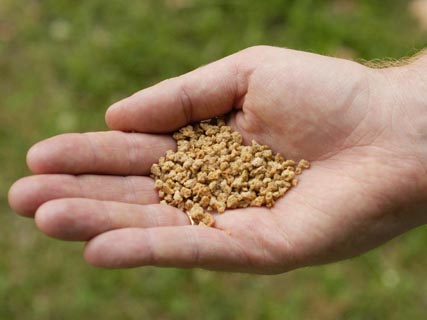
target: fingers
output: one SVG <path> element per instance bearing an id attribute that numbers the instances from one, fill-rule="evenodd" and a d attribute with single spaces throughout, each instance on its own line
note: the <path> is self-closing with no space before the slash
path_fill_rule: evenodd
<path id="1" fill-rule="evenodd" d="M 83 175 L 79 176 L 67 175 L 53 174 L 51 175 L 39 175 L 27 177 L 19 180 L 13 185 L 9 191 L 9 202 L 11 207 L 19 214 L 26 216 L 32 216 L 39 206 L 45 202 L 55 199 L 62 198 L 83 198 L 114 201 L 139 204 L 145 204 L 158 203 L 159 199 L 157 193 L 154 188 L 154 184 L 153 180 L 147 177 L 129 176 L 130 177 Z"/>
<path id="2" fill-rule="evenodd" d="M 183 226 L 179 227 L 171 227 L 140 229 L 132 228 L 116 230 L 104 233 L 89 241 L 84 254 L 87 261 L 96 266 L 112 268 L 134 267 L 147 265 L 167 267 L 201 267 L 209 269 L 242 271 L 247 270 L 252 266 L 248 256 L 238 242 L 225 232 L 218 229 L 199 226 Z"/>
<path id="3" fill-rule="evenodd" d="M 75 133 L 71 134 L 64 134 L 40 142 L 33 146 L 28 153 L 27 158 L 27 162 L 31 171 L 37 174 L 44 173 L 68 173 L 72 174 L 91 173 L 99 173 L 125 175 L 144 175 L 149 173 L 151 165 L 168 150 L 175 149 L 175 143 L 172 138 L 167 136 L 132 133 L 125 133 L 117 131 L 111 131 L 107 132 L 99 132 L 80 134 Z"/>
<path id="4" fill-rule="evenodd" d="M 168 132 L 176 129 L 192 121 L 205 119 L 227 113 L 232 109 L 234 104 L 246 91 L 246 77 L 241 75 L 237 66 L 235 55 L 233 55 L 195 70 L 182 76 L 170 79 L 143 90 L 111 106 L 106 112 L 106 121 L 109 127 L 117 130 L 147 132 Z"/>
<path id="5" fill-rule="evenodd" d="M 181 211 L 173 207 L 159 204 L 140 205 L 116 202 L 77 198 L 59 199 L 50 201 L 45 203 L 39 207 L 35 215 L 35 220 L 38 227 L 45 233 L 50 236 L 64 240 L 74 240 L 83 241 L 88 240 L 101 233 L 115 229 L 132 227 L 141 228 L 146 228 L 167 226 L 188 225 L 189 223 L 188 217 Z"/>

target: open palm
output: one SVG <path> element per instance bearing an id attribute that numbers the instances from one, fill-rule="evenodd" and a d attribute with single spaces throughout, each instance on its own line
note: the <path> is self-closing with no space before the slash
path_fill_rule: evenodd
<path id="1" fill-rule="evenodd" d="M 37 226 L 47 234 L 61 239 L 88 241 L 84 255 L 91 264 L 107 267 L 124 267 L 148 265 L 191 267 L 265 273 L 276 273 L 307 265 L 318 264 L 350 257 L 365 251 L 415 226 L 416 220 L 406 219 L 401 207 L 416 200 L 405 196 L 418 186 L 402 182 L 401 175 L 416 179 L 417 160 L 410 148 L 402 148 L 404 137 L 389 128 L 396 111 L 384 106 L 393 98 L 383 94 L 382 87 L 388 83 L 384 74 L 353 62 L 306 53 L 268 47 L 256 47 L 248 49 L 182 76 L 164 81 L 115 104 L 108 110 L 106 119 L 109 126 L 116 131 L 61 135 L 42 142 L 33 147 L 28 154 L 28 166 L 37 175 L 21 179 L 12 187 L 9 196 L 11 206 L 19 213 L 29 216 L 35 215 Z M 291 190 L 271 208 L 251 208 L 231 210 L 216 216 L 216 228 L 190 226 L 186 215 L 177 209 L 160 204 L 151 179 L 147 177 L 150 167 L 166 150 L 175 148 L 174 142 L 168 133 L 190 122 L 230 113 L 229 125 L 241 133 L 246 143 L 254 139 L 291 159 L 305 158 L 312 162 L 312 168 L 303 173 L 299 185 Z"/>

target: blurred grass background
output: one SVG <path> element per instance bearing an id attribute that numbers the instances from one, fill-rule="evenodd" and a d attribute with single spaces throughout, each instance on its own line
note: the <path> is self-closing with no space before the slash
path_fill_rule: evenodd
<path id="1" fill-rule="evenodd" d="M 259 276 L 208 272 L 200 270 L 186 270 L 143 268 L 130 270 L 100 270 L 87 266 L 81 257 L 82 245 L 51 240 L 38 232 L 30 220 L 13 215 L 7 204 L 7 190 L 14 180 L 29 173 L 25 166 L 25 151 L 38 140 L 63 132 L 106 130 L 102 115 L 109 104 L 141 88 L 182 73 L 251 45 L 267 44 L 356 59 L 397 58 L 412 54 L 427 45 L 427 6 L 425 0 L 402 1 L 362 0 L 276 0 L 258 1 L 218 0 L 118 1 L 88 0 L 79 2 L 68 0 L 0 0 L 0 210 L 0 319 L 328 319 L 424 319 L 427 308 L 427 256 L 425 250 L 427 235 L 425 228 L 413 231 L 361 257 L 327 266 L 308 268 L 277 276 Z"/>

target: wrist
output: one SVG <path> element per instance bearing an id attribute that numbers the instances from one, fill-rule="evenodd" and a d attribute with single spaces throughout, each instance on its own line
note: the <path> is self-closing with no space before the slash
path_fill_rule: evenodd
<path id="1" fill-rule="evenodd" d="M 424 166 L 424 174 L 427 174 L 427 55 L 423 54 L 414 58 L 412 62 L 399 68 L 396 80 L 397 84 L 397 90 L 396 94 L 401 98 L 398 105 L 400 109 L 399 116 L 406 119 L 406 124 L 404 130 L 408 144 L 412 145 L 412 150 L 414 154 Z"/>
<path id="2" fill-rule="evenodd" d="M 384 72 L 388 72 L 395 89 L 393 96 L 394 103 L 391 107 L 395 110 L 394 114 L 396 122 L 401 122 L 403 126 L 396 126 L 395 134 L 402 137 L 401 143 L 407 146 L 402 149 L 406 151 L 404 159 L 413 159 L 413 176 L 417 178 L 412 182 L 418 186 L 413 198 L 413 205 L 410 206 L 414 216 L 423 224 L 427 224 L 427 52 L 424 51 L 412 59 L 408 64 L 394 68 L 384 69 Z"/>
<path id="3" fill-rule="evenodd" d="M 384 128 L 381 141 L 377 141 L 380 147 L 390 151 L 394 156 L 394 172 L 401 177 L 399 184 L 394 186 L 396 192 L 395 196 L 399 203 L 400 210 L 407 212 L 419 224 L 427 224 L 427 56 L 425 54 L 414 58 L 404 65 L 372 70 L 370 80 L 371 94 L 371 106 L 381 110 L 380 126 Z M 407 220 L 409 215 L 404 214 Z"/>

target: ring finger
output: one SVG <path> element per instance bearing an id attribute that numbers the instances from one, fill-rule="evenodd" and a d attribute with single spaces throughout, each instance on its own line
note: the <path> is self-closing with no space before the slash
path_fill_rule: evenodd
<path id="1" fill-rule="evenodd" d="M 77 198 L 69 198 L 53 200 L 45 203 L 36 211 L 35 218 L 36 223 L 40 230 L 52 237 L 68 240 L 86 241 L 104 232 L 116 229 L 133 227 L 140 228 L 147 228 L 169 226 L 177 226 L 188 225 L 189 221 L 187 217 L 182 211 L 170 206 L 159 204 L 140 205 L 116 202 Z"/>

